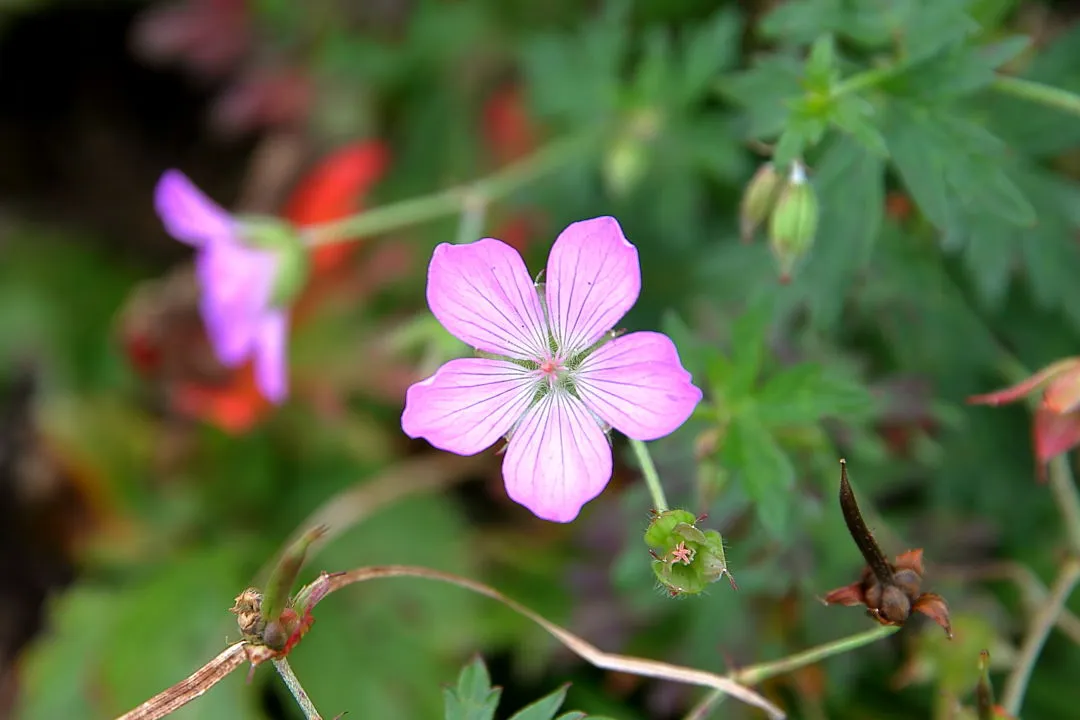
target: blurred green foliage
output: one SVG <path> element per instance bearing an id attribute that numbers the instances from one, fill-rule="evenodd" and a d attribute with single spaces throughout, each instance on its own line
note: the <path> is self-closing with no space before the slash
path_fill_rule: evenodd
<path id="1" fill-rule="evenodd" d="M 971 703 L 980 649 L 992 650 L 996 682 L 1006 672 L 1028 618 L 1016 586 L 979 575 L 979 568 L 1023 562 L 1049 583 L 1064 537 L 1049 489 L 1034 480 L 1029 421 L 1023 411 L 966 407 L 964 397 L 1009 383 L 1002 370 L 1015 360 L 1034 370 L 1076 350 L 1080 341 L 1080 117 L 1002 87 L 1001 73 L 1080 93 L 1080 28 L 1050 7 L 1035 41 L 1027 37 L 1036 3 L 1010 0 L 790 0 L 784 3 L 477 0 L 372 3 L 392 18 L 342 2 L 259 1 L 250 19 L 266 46 L 287 55 L 316 81 L 308 132 L 321 141 L 378 137 L 393 150 L 392 169 L 369 203 L 409 199 L 494 170 L 484 103 L 503 79 L 514 77 L 537 141 L 565 136 L 594 137 L 590 150 L 490 207 L 484 235 L 513 213 L 539 213 L 525 255 L 536 272 L 555 234 L 571 220 L 614 214 L 641 253 L 644 293 L 623 325 L 670 333 L 706 398 L 687 426 L 652 446 L 669 498 L 723 532 L 738 594 L 721 582 L 699 597 L 674 602 L 658 590 L 641 543 L 649 504 L 620 440 L 615 482 L 572 526 L 548 526 L 504 499 L 493 452 L 463 486 L 449 469 L 437 491 L 387 504 L 315 555 L 306 573 L 393 562 L 425 565 L 482 579 L 602 647 L 717 671 L 776 658 L 863 629 L 869 622 L 858 610 L 820 606 L 816 598 L 855 579 L 862 564 L 835 505 L 839 456 L 847 457 L 867 516 L 887 554 L 925 547 L 929 582 L 953 608 L 958 642 L 943 645 L 938 627 L 915 622 L 899 636 L 765 686 L 794 718 L 950 718 L 944 697 Z M 78 579 L 50 602 L 47 626 L 21 661 L 19 718 L 108 718 L 192 673 L 239 635 L 227 608 L 307 517 L 330 499 L 372 484 L 421 448 L 406 442 L 398 427 L 401 400 L 378 395 L 382 364 L 422 374 L 453 350 L 425 315 L 423 281 L 429 248 L 455 237 L 456 216 L 389 233 L 377 243 L 412 249 L 408 275 L 361 302 L 330 304 L 294 337 L 295 385 L 322 383 L 340 407 L 327 413 L 302 394 L 244 436 L 167 421 L 154 411 L 115 337 L 116 316 L 144 269 L 127 265 L 76 228 L 57 231 L 19 222 L 8 229 L 0 271 L 0 370 L 32 356 L 44 377 L 41 419 L 96 504 L 97 530 L 75 550 Z M 480 660 L 466 667 L 453 689 L 438 690 L 473 653 L 488 657 L 508 706 L 523 707 L 562 681 L 573 682 L 513 718 L 552 718 L 562 704 L 623 719 L 682 717 L 698 692 L 617 678 L 572 662 L 529 623 L 459 589 L 403 579 L 359 585 L 325 600 L 291 662 L 321 711 L 377 718 L 492 718 L 500 697 Z M 789 285 L 780 285 L 766 245 L 739 242 L 738 203 L 744 186 L 769 151 L 778 166 L 802 158 L 822 208 L 816 245 Z M 299 716 L 271 671 L 263 668 L 246 684 L 241 670 L 176 716 L 234 720 Z M 1080 648 L 1054 632 L 1034 673 L 1024 717 L 1069 717 Z M 755 716 L 730 702 L 722 717 Z M 179 442 L 182 462 L 163 460 Z"/>

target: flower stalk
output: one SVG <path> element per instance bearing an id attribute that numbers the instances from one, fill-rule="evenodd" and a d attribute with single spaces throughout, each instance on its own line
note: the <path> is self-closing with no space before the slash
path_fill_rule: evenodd
<path id="1" fill-rule="evenodd" d="M 427 195 L 377 207 L 338 221 L 307 227 L 304 231 L 307 245 L 314 247 L 378 234 L 460 213 L 481 197 L 487 203 L 506 197 L 529 183 L 581 159 L 593 142 L 592 135 L 581 135 L 557 140 L 533 154 L 482 179 Z"/>

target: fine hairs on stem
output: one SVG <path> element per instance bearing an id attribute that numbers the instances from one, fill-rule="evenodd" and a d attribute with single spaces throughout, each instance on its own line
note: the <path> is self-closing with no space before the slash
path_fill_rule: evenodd
<path id="1" fill-rule="evenodd" d="M 304 714 L 306 720 L 323 720 L 290 666 L 286 657 L 279 657 L 272 660 L 274 666 L 288 688 Z"/>

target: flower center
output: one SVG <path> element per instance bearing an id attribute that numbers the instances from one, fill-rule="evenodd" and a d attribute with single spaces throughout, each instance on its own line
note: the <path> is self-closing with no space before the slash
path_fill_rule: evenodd
<path id="1" fill-rule="evenodd" d="M 541 362 L 539 370 L 552 387 L 558 382 L 562 366 L 561 359 L 548 357 Z"/>

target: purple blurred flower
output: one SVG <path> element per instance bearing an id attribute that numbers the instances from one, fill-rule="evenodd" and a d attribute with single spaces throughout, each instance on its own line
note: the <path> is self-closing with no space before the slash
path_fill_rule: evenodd
<path id="1" fill-rule="evenodd" d="M 667 336 L 653 332 L 638 332 L 613 338 L 610 331 L 634 304 L 640 292 L 639 257 L 614 218 L 602 217 L 570 224 L 558 237 L 549 255 L 545 285 L 534 285 L 518 252 L 497 239 L 483 239 L 467 245 L 440 244 L 434 251 L 428 274 L 427 299 L 433 314 L 448 331 L 481 352 L 484 357 L 450 360 L 431 377 L 409 387 L 401 426 L 410 437 L 424 437 L 435 447 L 461 455 L 474 455 L 509 434 L 502 472 L 509 497 L 544 519 L 565 523 L 577 517 L 582 506 L 601 492 L 612 475 L 612 455 L 606 433 L 612 426 L 633 439 L 648 441 L 667 435 L 684 423 L 703 396 L 681 364 L 675 346 Z"/>
<path id="2" fill-rule="evenodd" d="M 171 169 L 162 176 L 155 190 L 155 206 L 168 233 L 177 239 L 196 248 L 196 274 L 202 289 L 200 308 L 210 341 L 220 361 L 228 367 L 236 367 L 253 356 L 257 385 L 271 402 L 282 402 L 287 392 L 285 344 L 288 322 L 287 310 L 274 306 L 273 295 L 280 268 L 278 255 L 272 251 L 247 247 L 241 239 L 239 223 L 203 193 L 182 173 Z"/>

